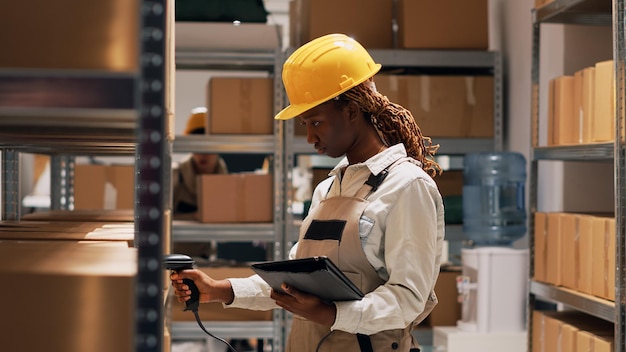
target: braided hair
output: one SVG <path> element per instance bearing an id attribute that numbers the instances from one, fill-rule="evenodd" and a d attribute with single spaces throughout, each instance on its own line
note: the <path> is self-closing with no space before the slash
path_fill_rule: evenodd
<path id="1" fill-rule="evenodd" d="M 409 156 L 420 162 L 424 170 L 432 177 L 442 173 L 442 169 L 434 160 L 434 156 L 440 145 L 433 145 L 430 137 L 423 136 L 419 127 L 410 111 L 398 104 L 391 102 L 387 97 L 376 91 L 373 82 L 368 81 L 358 85 L 339 96 L 336 100 L 345 102 L 352 101 L 358 103 L 368 120 L 372 123 L 383 143 L 387 146 L 403 143 Z"/>

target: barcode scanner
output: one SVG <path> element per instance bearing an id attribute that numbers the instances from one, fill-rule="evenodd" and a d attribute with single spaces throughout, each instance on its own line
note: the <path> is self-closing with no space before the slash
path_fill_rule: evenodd
<path id="1" fill-rule="evenodd" d="M 170 270 L 177 272 L 188 269 L 193 269 L 195 264 L 194 260 L 190 256 L 182 254 L 169 254 L 164 257 L 163 261 L 163 265 L 165 269 Z M 190 299 L 185 302 L 186 307 L 185 307 L 184 311 L 197 311 L 199 307 L 199 291 L 193 280 L 189 279 L 183 279 L 183 283 L 188 286 L 191 293 Z"/>
<path id="2" fill-rule="evenodd" d="M 186 307 L 185 307 L 184 311 L 192 311 L 199 326 L 205 333 L 227 345 L 227 346 L 231 352 L 237 352 L 227 341 L 210 333 L 203 325 L 198 313 L 199 307 L 199 291 L 193 280 L 189 279 L 183 279 L 183 283 L 187 285 L 191 293 L 190 299 L 185 302 Z M 190 256 L 182 254 L 170 254 L 165 256 L 164 256 L 162 264 L 165 269 L 177 272 L 188 269 L 193 269 L 195 264 L 194 260 Z"/>

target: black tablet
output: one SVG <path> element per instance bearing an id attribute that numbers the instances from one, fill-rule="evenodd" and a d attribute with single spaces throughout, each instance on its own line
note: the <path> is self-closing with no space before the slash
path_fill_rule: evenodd
<path id="1" fill-rule="evenodd" d="M 282 292 L 281 285 L 284 283 L 297 289 L 317 296 L 326 301 L 337 301 L 358 300 L 362 298 L 363 294 L 357 286 L 347 278 L 343 272 L 328 258 L 324 256 L 311 257 L 289 260 L 264 262 L 254 264 L 250 267 L 276 291 Z"/>

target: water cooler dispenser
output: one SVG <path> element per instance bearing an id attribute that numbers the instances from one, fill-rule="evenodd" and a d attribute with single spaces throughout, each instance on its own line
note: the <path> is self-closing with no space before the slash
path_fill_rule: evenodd
<path id="1" fill-rule="evenodd" d="M 457 278 L 457 287 L 462 308 L 462 319 L 454 326 L 433 328 L 433 344 L 436 352 L 527 352 L 526 315 L 529 253 L 528 249 L 512 249 L 512 243 L 526 234 L 526 212 L 524 199 L 526 174 L 526 165 L 524 157 L 520 153 L 504 152 L 469 153 L 464 160 L 463 215 L 463 233 L 471 241 L 472 247 L 461 249 L 462 275 Z"/>

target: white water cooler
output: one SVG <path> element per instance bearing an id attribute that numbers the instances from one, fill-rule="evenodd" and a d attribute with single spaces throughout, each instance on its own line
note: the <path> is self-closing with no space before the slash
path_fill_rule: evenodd
<path id="1" fill-rule="evenodd" d="M 436 352 L 502 352 L 527 352 L 526 317 L 528 286 L 528 250 L 505 247 L 479 247 L 470 249 L 462 249 L 462 275 L 457 278 L 457 286 L 462 307 L 462 319 L 457 322 L 457 326 L 449 327 L 433 327 L 433 344 Z"/>

